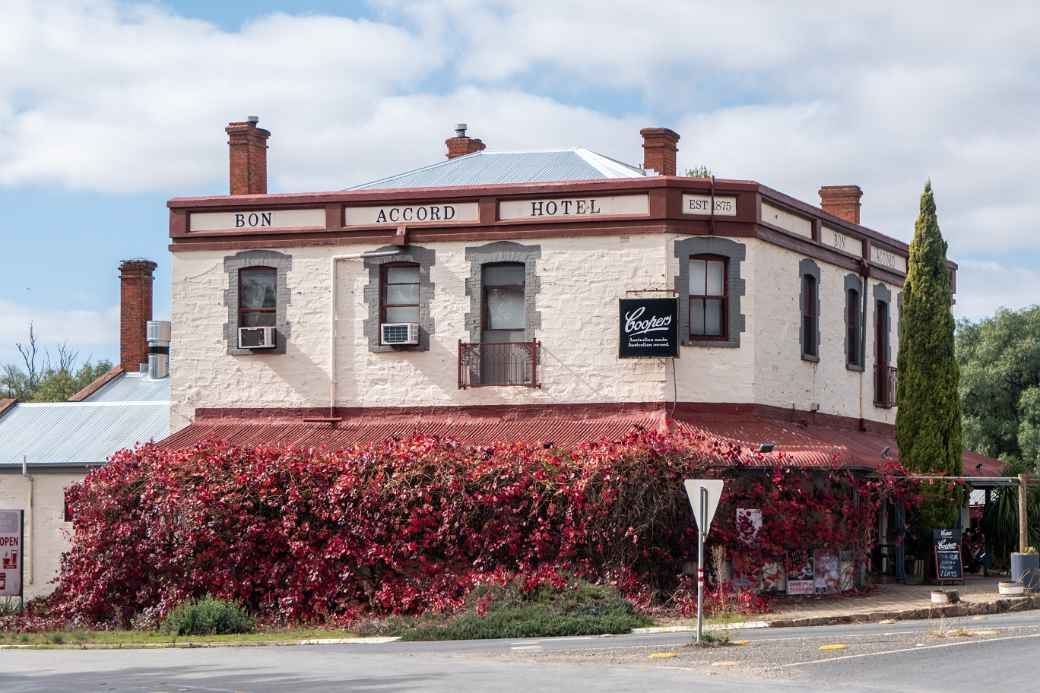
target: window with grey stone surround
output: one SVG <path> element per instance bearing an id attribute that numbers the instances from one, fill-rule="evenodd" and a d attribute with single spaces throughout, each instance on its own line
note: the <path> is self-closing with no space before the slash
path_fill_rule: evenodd
<path id="1" fill-rule="evenodd" d="M 287 321 L 286 310 L 290 297 L 287 280 L 287 273 L 292 270 L 292 256 L 269 250 L 247 250 L 224 258 L 224 270 L 227 275 L 228 287 L 225 291 L 224 302 L 228 310 L 228 320 L 224 325 L 224 336 L 227 347 L 227 353 L 233 355 L 247 355 L 267 353 L 284 354 L 290 333 L 290 326 Z M 239 305 L 239 271 L 249 268 L 268 268 L 276 270 L 275 348 L 259 350 L 243 349 L 238 348 Z"/>
<path id="2" fill-rule="evenodd" d="M 435 285 L 430 278 L 430 269 L 435 263 L 436 251 L 431 249 L 410 245 L 401 249 L 399 253 L 392 255 L 368 257 L 363 257 L 363 263 L 369 274 L 369 281 L 364 290 L 364 300 L 368 306 L 367 317 L 363 325 L 363 331 L 368 340 L 369 352 L 380 353 L 405 350 L 420 351 L 428 351 L 430 347 L 430 337 L 435 333 L 435 324 L 430 309 L 430 304 L 434 294 Z M 383 271 L 385 267 L 394 265 L 414 265 L 418 267 L 419 281 L 418 312 L 419 344 L 410 346 L 391 346 L 381 344 L 380 328 L 382 313 L 382 303 Z M 387 246 L 372 252 L 377 253 L 392 250 L 397 246 Z"/>
<path id="3" fill-rule="evenodd" d="M 880 331 L 886 335 L 885 344 L 886 350 L 884 356 L 884 363 L 891 366 L 891 332 L 890 328 L 891 312 L 890 308 L 891 300 L 891 293 L 887 286 L 881 283 L 876 283 L 873 290 L 875 305 L 875 336 Z M 876 303 L 884 303 L 886 307 L 885 314 L 882 319 L 884 319 L 884 324 L 879 327 L 877 321 L 880 317 L 877 311 Z"/>
<path id="4" fill-rule="evenodd" d="M 818 266 L 812 259 L 802 259 L 799 264 L 799 281 L 800 287 L 799 302 L 801 316 L 799 334 L 801 359 L 815 362 L 819 361 L 821 337 L 820 332 L 820 271 Z"/>
<path id="5" fill-rule="evenodd" d="M 465 281 L 465 292 L 470 298 L 470 310 L 465 316 L 465 325 L 472 342 L 476 343 L 482 340 L 483 285 L 482 280 L 483 265 L 498 263 L 520 263 L 524 265 L 524 296 L 526 323 L 524 334 L 524 342 L 535 339 L 535 331 L 541 327 L 540 312 L 536 310 L 536 297 L 540 290 L 541 283 L 537 273 L 537 263 L 541 253 L 541 246 L 529 246 L 509 241 L 500 241 L 481 246 L 465 248 L 465 257 L 470 263 L 470 275 Z"/>
<path id="6" fill-rule="evenodd" d="M 844 317 L 845 325 L 844 350 L 846 355 L 846 369 L 856 371 L 864 371 L 863 349 L 864 311 L 864 297 L 862 280 L 858 275 L 849 273 L 844 276 L 845 313 Z"/>
<path id="7" fill-rule="evenodd" d="M 740 334 L 745 331 L 745 316 L 741 311 L 741 300 L 745 293 L 745 281 L 741 275 L 741 266 L 746 257 L 746 245 L 725 238 L 713 237 L 693 237 L 675 241 L 674 253 L 678 260 L 679 273 L 674 280 L 679 302 L 679 333 L 683 346 L 695 346 L 736 348 L 740 346 Z M 726 334 L 723 339 L 699 339 L 691 336 L 690 321 L 690 257 L 698 255 L 710 255 L 725 258 L 726 262 L 725 280 L 726 284 Z"/>

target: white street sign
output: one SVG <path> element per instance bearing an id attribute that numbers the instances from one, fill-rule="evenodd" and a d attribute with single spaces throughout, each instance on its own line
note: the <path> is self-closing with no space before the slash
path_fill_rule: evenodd
<path id="1" fill-rule="evenodd" d="M 701 533 L 706 534 L 718 507 L 724 483 L 724 480 L 700 480 L 688 479 L 683 482 L 691 504 L 695 520 L 698 524 Z M 702 512 L 702 494 L 701 489 L 706 489 L 706 504 Z M 702 517 L 705 525 L 701 528 Z"/>

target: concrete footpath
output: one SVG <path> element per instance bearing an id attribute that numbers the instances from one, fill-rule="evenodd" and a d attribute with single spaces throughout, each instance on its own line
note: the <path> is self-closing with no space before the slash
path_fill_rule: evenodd
<path id="1" fill-rule="evenodd" d="M 980 615 L 1040 609 L 1040 595 L 1011 597 L 999 594 L 997 585 L 1000 579 L 968 576 L 964 584 L 942 587 L 928 585 L 879 584 L 865 594 L 800 597 L 778 597 L 771 602 L 772 609 L 769 613 L 752 616 L 745 622 L 714 626 L 709 626 L 708 630 L 720 630 L 777 627 L 794 627 L 874 622 L 885 620 L 903 620 Z M 941 606 L 931 604 L 931 592 L 937 589 L 950 589 L 959 591 L 960 603 Z M 694 629 L 689 620 L 684 619 L 636 631 L 645 633 L 660 632 L 682 632 Z"/>

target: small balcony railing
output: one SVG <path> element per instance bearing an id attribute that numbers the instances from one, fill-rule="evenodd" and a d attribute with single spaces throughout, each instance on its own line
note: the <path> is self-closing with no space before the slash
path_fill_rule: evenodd
<path id="1" fill-rule="evenodd" d="M 540 387 L 538 376 L 538 367 L 540 344 L 537 339 L 529 342 L 471 343 L 459 342 L 458 365 L 458 385 L 460 389 L 488 386 L 517 386 Z"/>
<path id="2" fill-rule="evenodd" d="M 879 408 L 891 408 L 896 406 L 897 376 L 898 370 L 894 367 L 880 366 L 875 365 L 874 386 L 874 405 Z"/>

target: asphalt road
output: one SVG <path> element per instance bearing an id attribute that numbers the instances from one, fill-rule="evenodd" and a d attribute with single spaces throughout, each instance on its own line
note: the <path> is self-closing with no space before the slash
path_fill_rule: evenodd
<path id="1" fill-rule="evenodd" d="M 702 692 L 838 690 L 843 691 L 929 691 L 987 693 L 1040 690 L 1040 611 L 1020 614 L 928 621 L 791 629 L 746 630 L 731 637 L 748 643 L 707 649 L 689 647 L 689 633 L 579 638 L 272 647 L 142 650 L 0 650 L 0 692 L 74 691 L 424 691 L 601 691 L 696 690 Z"/>

